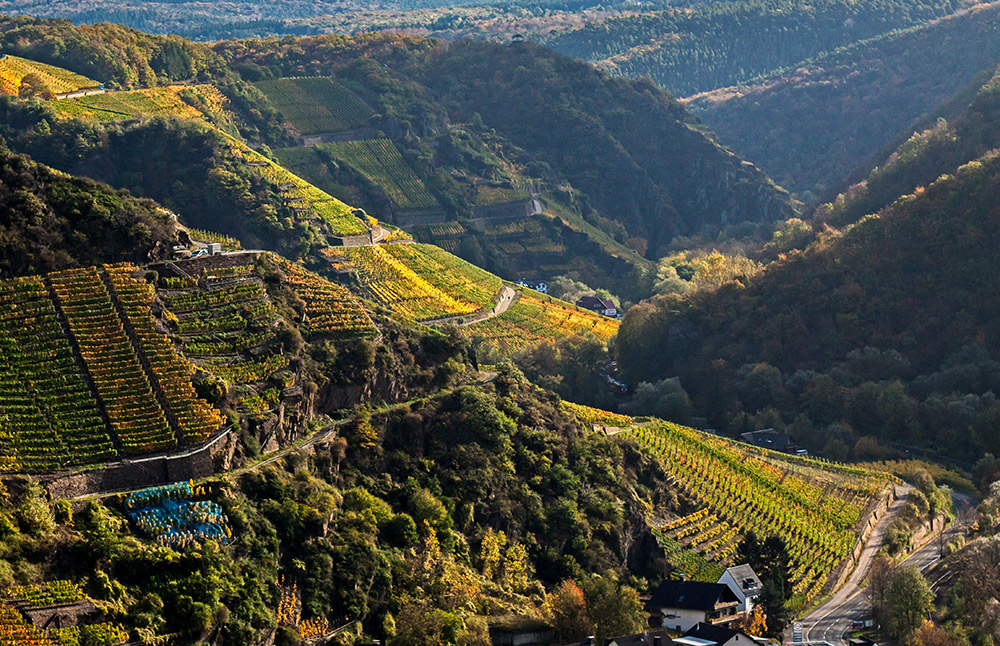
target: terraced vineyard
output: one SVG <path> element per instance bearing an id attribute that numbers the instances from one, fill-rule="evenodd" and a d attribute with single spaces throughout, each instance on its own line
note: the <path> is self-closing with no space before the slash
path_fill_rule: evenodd
<path id="1" fill-rule="evenodd" d="M 552 340 L 576 334 L 591 334 L 605 342 L 618 331 L 618 321 L 592 313 L 565 302 L 524 289 L 518 300 L 505 312 L 496 317 L 470 325 L 467 329 L 470 333 L 504 352 L 547 340 Z"/>
<path id="2" fill-rule="evenodd" d="M 128 635 L 122 626 L 105 622 L 80 626 L 61 628 L 40 629 L 27 619 L 7 601 L 0 601 L 0 642 L 6 646 L 80 646 L 85 643 L 90 644 L 120 644 L 128 641 Z M 36 587 L 42 588 L 52 583 L 64 584 L 69 582 L 46 582 Z"/>
<path id="3" fill-rule="evenodd" d="M 62 466 L 107 460 L 115 456 L 116 452 L 96 399 L 79 367 L 66 329 L 61 321 L 50 292 L 40 277 L 26 277 L 0 283 L 0 400 L 1 458 L 4 471 L 44 471 Z"/>
<path id="4" fill-rule="evenodd" d="M 331 233 L 340 236 L 368 234 L 374 222 L 364 222 L 354 215 L 351 207 L 309 183 L 250 148 L 235 138 L 227 135 L 231 145 L 230 150 L 233 157 L 250 167 L 269 183 L 277 188 L 303 219 L 317 219 L 327 225 Z"/>
<path id="5" fill-rule="evenodd" d="M 222 359 L 230 360 L 238 359 L 241 353 L 261 348 L 275 337 L 271 327 L 277 316 L 264 291 L 262 282 L 253 272 L 253 264 L 247 264 L 225 269 L 215 269 L 190 278 L 164 280 L 159 293 L 173 317 L 173 327 L 186 355 L 199 363 L 203 360 Z"/>
<path id="6" fill-rule="evenodd" d="M 184 443 L 196 443 L 206 440 L 222 423 L 222 417 L 206 402 L 198 398 L 192 386 L 193 367 L 187 362 L 178 361 L 173 344 L 166 336 L 156 331 L 149 311 L 155 296 L 152 287 L 147 283 L 134 277 L 135 267 L 129 266 L 106 267 L 110 284 L 124 315 L 124 319 L 131 328 L 140 350 L 148 362 L 163 394 L 174 426 L 180 433 Z"/>
<path id="7" fill-rule="evenodd" d="M 525 218 L 505 222 L 485 229 L 485 234 L 489 237 L 493 237 L 500 238 L 514 236 L 522 236 L 526 234 L 534 235 L 542 232 L 542 224 L 537 218 Z"/>
<path id="8" fill-rule="evenodd" d="M 241 412 L 255 414 L 276 407 L 265 403 L 261 396 L 270 390 L 270 398 L 275 399 L 273 389 L 266 383 L 269 377 L 287 366 L 288 362 L 275 343 L 274 325 L 278 316 L 263 287 L 263 283 L 254 271 L 254 256 L 247 254 L 245 263 L 223 268 L 215 268 L 184 278 L 161 278 L 158 294 L 168 313 L 166 317 L 175 341 L 183 347 L 186 355 L 199 367 L 226 380 L 230 385 Z"/>
<path id="9" fill-rule="evenodd" d="M 476 197 L 475 201 L 476 205 L 486 205 L 499 204 L 520 201 L 529 199 L 531 195 L 530 191 L 526 188 L 515 187 L 511 188 L 481 185 L 476 188 Z"/>
<path id="10" fill-rule="evenodd" d="M 57 100 L 51 104 L 62 118 L 81 118 L 107 122 L 131 120 L 136 118 L 169 115 L 206 121 L 229 131 L 234 131 L 230 124 L 234 118 L 227 98 L 215 86 L 203 85 L 178 85 L 84 96 Z"/>
<path id="11" fill-rule="evenodd" d="M 30 74 L 40 77 L 47 89 L 56 94 L 60 94 L 72 92 L 85 88 L 96 88 L 100 85 L 97 81 L 65 69 L 11 55 L 3 55 L 0 59 L 0 89 L 3 93 L 15 96 L 19 95 L 24 77 Z"/>
<path id="12" fill-rule="evenodd" d="M 631 427 L 635 420 L 630 416 L 614 413 L 600 409 L 567 401 L 563 401 L 563 406 L 567 411 L 573 414 L 582 421 L 592 424 L 596 426 L 626 429 Z"/>
<path id="13" fill-rule="evenodd" d="M 334 158 L 351 166 L 373 183 L 382 187 L 397 206 L 402 209 L 434 208 L 439 206 L 438 202 L 428 191 L 423 183 L 405 161 L 392 141 L 384 139 L 350 141 L 322 144 L 317 147 L 330 153 Z"/>
<path id="14" fill-rule="evenodd" d="M 502 281 L 497 277 L 451 254 L 431 245 L 415 244 L 398 244 L 348 248 L 330 248 L 324 252 L 337 269 L 356 272 L 365 295 L 391 309 L 400 316 L 412 320 L 423 320 L 469 314 L 491 306 L 493 298 L 502 286 Z"/>
<path id="15" fill-rule="evenodd" d="M 724 566 L 730 565 L 739 536 L 734 528 L 763 535 L 778 532 L 786 541 L 793 560 L 795 592 L 807 601 L 816 598 L 837 565 L 851 554 L 858 537 L 855 529 L 874 499 L 881 496 L 896 480 L 888 474 L 767 451 L 671 424 L 659 422 L 634 426 L 619 436 L 633 439 L 659 457 L 662 465 L 686 495 L 703 505 L 703 510 L 655 528 L 671 562 L 692 578 L 716 581 Z"/>
<path id="16" fill-rule="evenodd" d="M 76 602 L 86 598 L 80 586 L 67 580 L 57 580 L 33 584 L 13 586 L 4 590 L 3 595 L 9 600 L 24 602 L 34 607 Z"/>
<path id="17" fill-rule="evenodd" d="M 368 126 L 373 110 L 356 94 L 327 77 L 300 77 L 296 78 L 285 78 L 262 81 L 255 84 L 268 98 L 271 103 L 300 134 L 307 135 L 356 129 Z"/>
<path id="18" fill-rule="evenodd" d="M 127 641 L 127 634 L 121 625 L 104 622 L 72 627 L 39 629 L 18 610 L 81 602 L 87 599 L 80 585 L 67 580 L 48 580 L 37 583 L 13 586 L 0 591 L 0 642 L 6 646 L 80 646 L 84 643 L 91 644 L 118 644 Z"/>
<path id="19" fill-rule="evenodd" d="M 134 266 L 74 269 L 41 277 L 20 278 L 0 283 L 0 339 L 4 351 L 0 359 L 0 465 L 8 472 L 37 472 L 106 461 L 121 453 L 139 455 L 202 440 L 222 425 L 220 414 L 197 397 L 190 381 L 191 365 L 179 357 L 165 336 L 155 331 L 148 304 L 153 295 L 148 284 L 133 277 Z"/>
<path id="20" fill-rule="evenodd" d="M 304 269 L 297 265 L 278 256 L 271 256 L 271 260 L 277 264 L 285 275 L 285 284 L 301 298 L 305 305 L 302 327 L 308 334 L 330 336 L 338 338 L 375 336 L 378 331 L 356 297 L 347 289 Z"/>
<path id="21" fill-rule="evenodd" d="M 205 230 L 193 228 L 187 228 L 191 239 L 199 242 L 210 243 L 219 243 L 222 249 L 228 251 L 237 251 L 243 249 L 242 244 L 239 240 L 231 236 Z"/>
<path id="22" fill-rule="evenodd" d="M 361 198 L 353 187 L 346 187 L 337 183 L 335 172 L 331 172 L 326 160 L 320 156 L 317 146 L 297 146 L 287 148 L 273 149 L 273 153 L 283 167 L 317 187 L 332 195 L 341 195 L 350 202 L 356 201 Z"/>

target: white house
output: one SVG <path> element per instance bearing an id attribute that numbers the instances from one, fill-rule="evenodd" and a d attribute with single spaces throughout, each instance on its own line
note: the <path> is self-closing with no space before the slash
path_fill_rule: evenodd
<path id="1" fill-rule="evenodd" d="M 693 581 L 664 581 L 655 589 L 646 605 L 647 610 L 657 619 L 660 626 L 683 632 L 688 630 L 700 623 L 705 622 L 715 625 L 725 625 L 735 620 L 740 616 L 737 611 L 739 600 L 730 588 L 724 584 Z"/>
<path id="2" fill-rule="evenodd" d="M 745 613 L 752 612 L 756 600 L 763 590 L 761 581 L 749 564 L 744 564 L 728 568 L 719 579 L 718 583 L 727 585 L 739 599 L 738 612 Z"/>
<path id="3" fill-rule="evenodd" d="M 701 623 L 686 631 L 682 637 L 673 639 L 674 643 L 684 646 L 759 646 L 768 644 L 768 639 L 764 638 L 751 636 L 741 631 L 722 626 L 718 626 L 705 623 Z"/>

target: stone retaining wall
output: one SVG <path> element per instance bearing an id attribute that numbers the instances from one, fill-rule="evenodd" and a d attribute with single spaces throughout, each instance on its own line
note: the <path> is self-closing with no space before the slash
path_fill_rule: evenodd
<path id="1" fill-rule="evenodd" d="M 54 499 L 67 499 L 93 493 L 136 489 L 163 484 L 207 477 L 215 473 L 216 456 L 224 456 L 231 448 L 228 441 L 231 431 L 228 429 L 200 447 L 180 453 L 133 460 L 126 459 L 97 470 L 45 476 L 39 479 Z"/>

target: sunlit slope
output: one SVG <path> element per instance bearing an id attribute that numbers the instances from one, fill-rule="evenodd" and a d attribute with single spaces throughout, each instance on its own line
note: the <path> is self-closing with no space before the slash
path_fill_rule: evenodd
<path id="1" fill-rule="evenodd" d="M 104 122 L 121 121 L 158 116 L 174 116 L 201 120 L 220 126 L 226 125 L 234 119 L 229 101 L 216 87 L 206 84 L 193 85 L 175 85 L 142 89 L 125 92 L 116 92 L 75 97 L 56 100 L 51 104 L 60 116 L 68 118 L 86 118 Z"/>
<path id="2" fill-rule="evenodd" d="M 86 88 L 97 88 L 101 83 L 87 77 L 62 68 L 11 55 L 1 55 L 0 60 L 0 91 L 6 94 L 17 96 L 22 93 L 22 88 L 26 83 L 31 85 L 39 93 L 43 90 L 48 90 L 56 94 L 70 93 Z"/>
<path id="3" fill-rule="evenodd" d="M 332 235 L 343 236 L 368 234 L 376 223 L 369 218 L 361 218 L 354 216 L 352 207 L 314 186 L 235 138 L 227 135 L 231 144 L 230 153 L 283 193 L 301 218 L 315 220 L 325 225 Z"/>
<path id="4" fill-rule="evenodd" d="M 491 306 L 502 285 L 501 279 L 435 246 L 420 244 L 390 244 L 386 245 L 346 248 L 333 248 L 323 251 L 337 271 L 354 273 L 363 295 L 378 303 L 386 306 L 402 318 L 413 320 L 425 320 L 443 317 L 468 315 Z"/>
<path id="5" fill-rule="evenodd" d="M 527 290 L 518 291 L 508 310 L 493 316 L 493 308 L 502 301 L 503 280 L 436 246 L 425 244 L 387 244 L 375 246 L 325 249 L 324 253 L 335 271 L 353 275 L 363 296 L 385 306 L 403 319 L 423 321 L 451 318 L 460 323 L 470 316 L 486 318 L 463 327 L 466 332 L 505 351 L 546 340 L 551 340 L 579 333 L 591 333 L 605 342 L 618 330 L 616 320 L 594 314 L 568 303 Z"/>
<path id="6" fill-rule="evenodd" d="M 505 312 L 493 318 L 469 326 L 469 333 L 506 352 L 544 341 L 551 341 L 578 334 L 590 334 L 605 342 L 618 332 L 618 320 L 596 314 L 564 301 L 540 294 L 532 290 L 525 289 L 521 292 L 517 301 Z"/>
<path id="7" fill-rule="evenodd" d="M 283 200 L 292 207 L 299 219 L 312 221 L 323 233 L 337 237 L 369 234 L 376 224 L 372 219 L 355 217 L 352 207 L 318 188 L 251 148 L 235 136 L 234 118 L 227 99 L 217 88 L 209 85 L 173 86 L 67 99 L 54 102 L 54 106 L 60 115 L 69 118 L 103 121 L 123 121 L 160 116 L 170 116 L 193 119 L 221 133 L 229 144 L 228 157 L 230 162 L 244 166 L 249 173 L 257 176 L 281 194 Z"/>
<path id="8" fill-rule="evenodd" d="M 851 554 L 859 539 L 859 526 L 869 513 L 875 500 L 887 494 L 896 479 L 888 474 L 806 457 L 794 456 L 755 447 L 659 420 L 639 420 L 569 403 L 564 406 L 584 421 L 601 428 L 608 427 L 622 439 L 636 441 L 658 459 L 680 490 L 702 507 L 686 517 L 654 520 L 654 529 L 672 564 L 694 580 L 716 581 L 725 567 L 734 564 L 735 550 L 741 535 L 752 530 L 759 536 L 777 533 L 786 541 L 793 561 L 794 591 L 808 601 L 815 598 L 829 581 L 831 573 Z"/>

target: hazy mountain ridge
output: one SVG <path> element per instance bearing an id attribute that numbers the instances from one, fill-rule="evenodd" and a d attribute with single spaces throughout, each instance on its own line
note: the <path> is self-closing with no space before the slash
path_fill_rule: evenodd
<path id="1" fill-rule="evenodd" d="M 693 98 L 687 105 L 718 133 L 719 140 L 747 159 L 760 163 L 777 181 L 809 200 L 815 199 L 891 141 L 901 131 L 969 83 L 976 74 L 1000 61 L 1000 46 L 995 36 L 1000 23 L 1000 5 L 983 5 L 933 23 L 877 38 L 799 65 L 796 69 L 744 86 L 720 89 Z"/>

